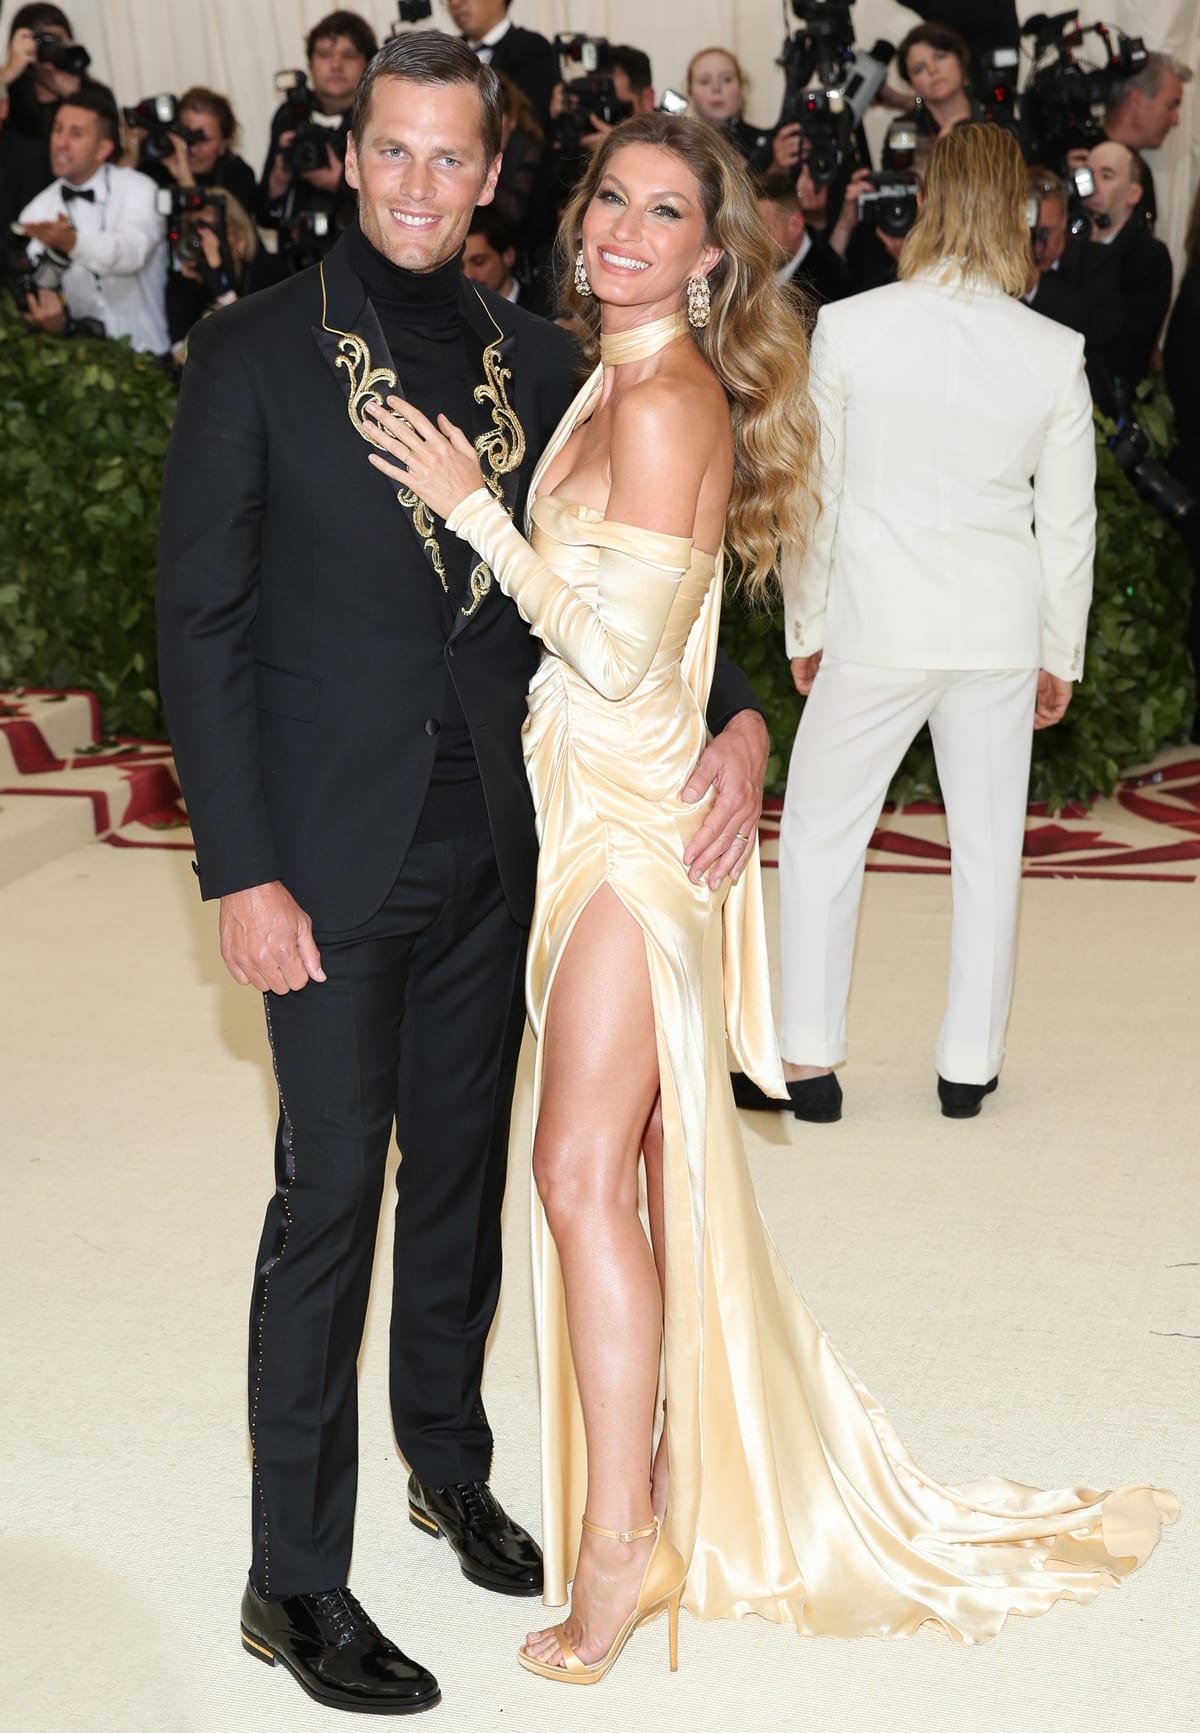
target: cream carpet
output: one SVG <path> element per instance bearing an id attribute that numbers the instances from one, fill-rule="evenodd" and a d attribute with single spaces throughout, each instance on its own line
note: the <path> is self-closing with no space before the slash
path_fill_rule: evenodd
<path id="1" fill-rule="evenodd" d="M 1041 1620 L 1014 1620 L 994 1644 L 963 1650 L 933 1633 L 899 1643 L 810 1641 L 758 1621 L 702 1626 L 684 1616 L 679 1674 L 667 1673 L 665 1629 L 640 1632 L 603 1687 L 570 1693 L 522 1674 L 512 1650 L 540 1609 L 471 1588 L 448 1551 L 411 1528 L 386 1411 L 386 1243 L 362 1360 L 362 1468 L 353 1587 L 384 1628 L 440 1675 L 445 1704 L 419 1725 L 472 1733 L 655 1727 L 667 1733 L 1098 1733 L 1199 1728 L 1197 1375 L 1200 1370 L 1197 979 L 1200 890 L 1195 884 L 1027 881 L 1016 1001 L 1004 1082 L 977 1122 L 949 1123 L 936 1114 L 932 1056 L 945 976 L 949 882 L 940 877 L 877 875 L 868 881 L 852 1015 L 846 1120 L 825 1129 L 745 1117 L 762 1209 L 802 1289 L 923 1467 L 950 1483 L 996 1472 L 1045 1487 L 1147 1480 L 1177 1491 L 1185 1511 L 1148 1566 L 1089 1610 L 1062 1604 Z M 268 1193 L 274 1103 L 257 999 L 225 979 L 185 854 L 90 846 L 0 889 L 3 1212 L 0 1275 L 5 1347 L 0 1553 L 6 1582 L 0 1725 L 17 1733 L 302 1733 L 337 1721 L 239 1648 L 236 1611 L 249 1551 L 243 1355 L 251 1266 Z M 519 1113 L 506 1227 L 508 1273 L 485 1386 L 499 1447 L 492 1481 L 505 1503 L 536 1529 L 537 1418 L 527 1272 L 526 1126 Z"/>

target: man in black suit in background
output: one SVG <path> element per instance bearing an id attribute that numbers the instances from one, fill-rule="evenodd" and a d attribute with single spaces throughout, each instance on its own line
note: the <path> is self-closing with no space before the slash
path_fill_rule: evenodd
<path id="1" fill-rule="evenodd" d="M 539 1550 L 498 1505 L 488 1485 L 493 1440 L 479 1395 L 485 1346 L 500 1286 L 500 1221 L 511 1097 L 523 1022 L 523 957 L 534 892 L 537 844 L 519 740 L 538 646 L 482 561 L 370 465 L 371 403 L 396 392 L 472 431 L 493 491 L 520 518 L 534 461 L 574 394 L 575 350 L 568 335 L 462 278 L 459 258 L 476 206 L 490 201 L 499 167 L 499 81 L 460 41 L 431 30 L 391 40 L 369 65 L 356 98 L 346 163 L 360 214 L 322 264 L 206 320 L 193 333 L 164 485 L 160 563 L 160 673 L 173 744 L 192 822 L 203 897 L 220 898 L 222 953 L 236 980 L 262 990 L 280 1097 L 274 1193 L 263 1230 L 250 1318 L 249 1422 L 253 1449 L 253 1562 L 242 1605 L 243 1644 L 266 1662 L 283 1661 L 310 1695 L 337 1708 L 400 1714 L 437 1701 L 437 1680 L 385 1638 L 348 1590 L 357 1468 L 357 1368 L 391 1128 L 400 1142 L 389 1384 L 395 1433 L 410 1466 L 409 1515 L 422 1533 L 446 1536 L 470 1581 L 507 1594 L 540 1592 Z M 714 781 L 718 796 L 690 851 L 693 874 L 731 870 L 724 843 L 756 819 L 767 736 L 742 678 L 726 664 L 715 681 L 709 715 L 716 733 L 684 796 L 697 801 Z"/>
<path id="2" fill-rule="evenodd" d="M 528 96 L 544 132 L 550 127 L 552 93 L 560 78 L 559 61 L 551 42 L 542 35 L 514 24 L 509 17 L 510 0 L 447 0 L 452 20 L 468 45 L 485 64 L 506 75 Z"/>
<path id="3" fill-rule="evenodd" d="M 1089 363 L 1100 364 L 1130 398 L 1150 369 L 1152 355 L 1161 334 L 1171 300 L 1172 266 L 1167 246 L 1152 236 L 1144 221 L 1145 165 L 1137 152 L 1116 141 L 1105 141 L 1089 151 L 1088 164 L 1095 179 L 1095 193 L 1084 201 L 1094 225 L 1085 252 L 1073 246 L 1064 256 L 1061 269 L 1066 281 L 1086 290 L 1089 280 L 1097 277 L 1117 299 L 1117 310 L 1110 334 L 1101 342 L 1089 345 Z"/>

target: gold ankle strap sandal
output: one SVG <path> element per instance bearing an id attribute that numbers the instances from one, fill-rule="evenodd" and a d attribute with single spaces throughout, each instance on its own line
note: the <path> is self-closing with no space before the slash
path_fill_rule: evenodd
<path id="1" fill-rule="evenodd" d="M 673 1672 L 678 1664 L 678 1619 L 686 1572 L 685 1561 L 662 1533 L 658 1518 L 631 1530 L 613 1530 L 582 1518 L 582 1526 L 588 1532 L 624 1543 L 655 1536 L 655 1543 L 648 1558 L 636 1602 L 607 1653 L 592 1663 L 583 1663 L 568 1642 L 562 1624 L 553 1628 L 560 1656 L 559 1665 L 535 1658 L 524 1646 L 518 1652 L 518 1661 L 525 1669 L 541 1677 L 563 1683 L 582 1685 L 597 1683 L 606 1676 L 631 1635 L 640 1626 L 665 1610 L 668 1615 L 669 1663 Z"/>
<path id="2" fill-rule="evenodd" d="M 634 1541 L 657 1533 L 659 1529 L 658 1519 L 653 1517 L 648 1524 L 630 1530 L 620 1531 L 600 1526 L 583 1517 L 581 1521 L 582 1527 L 589 1532 L 625 1543 Z"/>

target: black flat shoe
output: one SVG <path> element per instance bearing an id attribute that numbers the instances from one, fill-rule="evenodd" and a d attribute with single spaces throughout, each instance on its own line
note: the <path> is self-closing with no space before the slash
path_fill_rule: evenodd
<path id="1" fill-rule="evenodd" d="M 292 1596 L 279 1601 L 265 1601 L 248 1581 L 241 1608 L 241 1640 L 246 1651 L 271 1666 L 281 1661 L 309 1696 L 324 1706 L 356 1712 L 399 1715 L 431 1708 L 442 1699 L 437 1679 L 385 1637 L 346 1588 Z"/>
<path id="2" fill-rule="evenodd" d="M 938 1075 L 937 1087 L 942 1116 L 961 1119 L 973 1117 L 980 1113 L 984 1097 L 998 1089 L 998 1075 L 984 1085 L 949 1082 Z"/>
<path id="3" fill-rule="evenodd" d="M 842 1092 L 836 1076 L 832 1073 L 810 1079 L 787 1082 L 788 1099 L 768 1096 L 748 1077 L 740 1073 L 732 1073 L 731 1082 L 735 1104 L 740 1108 L 753 1111 L 791 1111 L 795 1118 L 811 1123 L 834 1123 L 842 1118 Z"/>
<path id="4" fill-rule="evenodd" d="M 479 1586 L 507 1595 L 532 1596 L 543 1592 L 542 1552 L 529 1534 L 507 1516 L 483 1480 L 435 1488 L 421 1484 L 413 1473 L 408 1482 L 409 1513 L 413 1525 L 435 1538 L 445 1535 L 457 1556 L 464 1576 Z"/>

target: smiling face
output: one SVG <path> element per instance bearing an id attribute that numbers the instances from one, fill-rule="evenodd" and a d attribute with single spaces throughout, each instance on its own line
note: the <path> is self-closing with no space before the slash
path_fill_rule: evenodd
<path id="1" fill-rule="evenodd" d="M 949 50 L 935 48 L 925 43 L 917 43 L 908 52 L 905 74 L 916 95 L 926 104 L 940 105 L 963 93 L 966 80 L 965 68 L 957 55 Z"/>
<path id="2" fill-rule="evenodd" d="M 610 306 L 639 309 L 651 320 L 680 308 L 689 277 L 710 272 L 721 256 L 720 249 L 706 244 L 704 218 L 697 181 L 691 169 L 672 152 L 655 145 L 634 142 L 613 152 L 583 217 L 582 235 L 585 268 L 597 299 Z"/>
<path id="3" fill-rule="evenodd" d="M 688 95 L 697 113 L 704 119 L 719 124 L 740 116 L 743 104 L 743 91 L 736 64 L 729 55 L 718 49 L 700 54 L 692 64 Z"/>
<path id="4" fill-rule="evenodd" d="M 430 272 L 457 255 L 467 237 L 475 207 L 488 204 L 493 196 L 501 159 L 487 160 L 482 134 L 482 102 L 474 84 L 426 85 L 392 76 L 380 76 L 373 89 L 363 137 L 347 140 L 346 181 L 359 193 L 359 221 L 365 237 L 394 264 L 415 272 Z"/>

